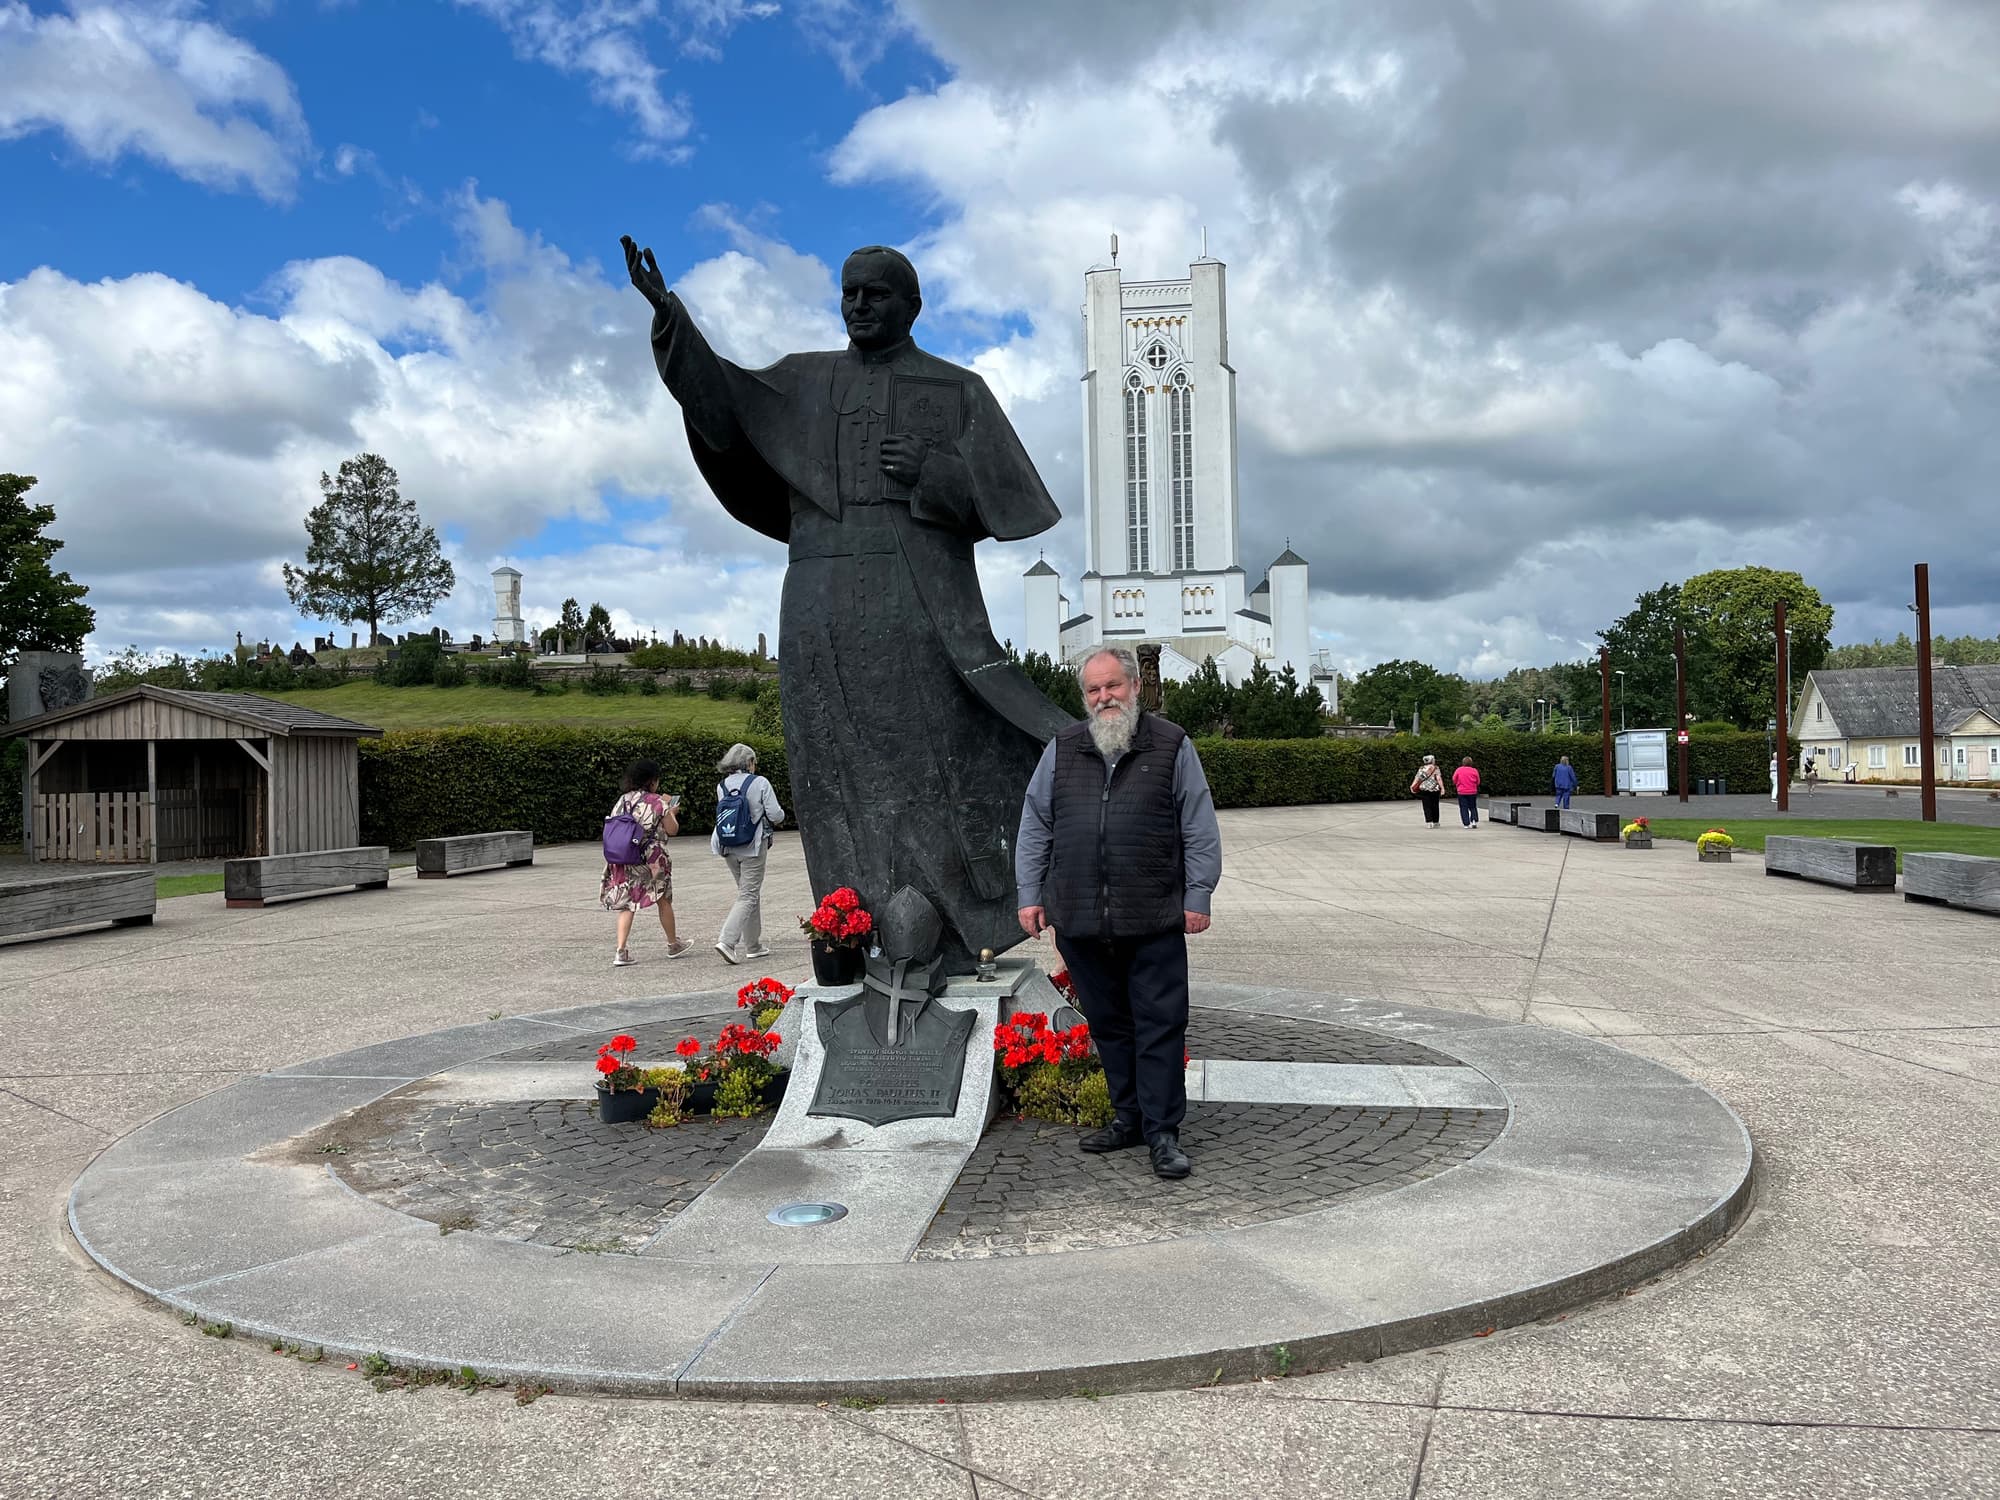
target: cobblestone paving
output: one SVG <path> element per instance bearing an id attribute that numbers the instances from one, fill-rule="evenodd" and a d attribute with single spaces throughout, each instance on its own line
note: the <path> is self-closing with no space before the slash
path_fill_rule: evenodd
<path id="1" fill-rule="evenodd" d="M 1196 1006 L 1191 1008 L 1187 1047 L 1192 1057 L 1236 1060 L 1396 1066 L 1462 1066 L 1456 1058 L 1410 1041 L 1353 1027 Z"/>
<path id="2" fill-rule="evenodd" d="M 1386 1192 L 1441 1173 L 1475 1156 L 1498 1137 L 1507 1117 L 1504 1110 L 1373 1109 L 1190 1102 L 1180 1138 L 1195 1162 L 1194 1176 L 1166 1183 L 1152 1176 L 1144 1148 L 1096 1156 L 1077 1150 L 1078 1128 L 1033 1120 L 999 1119 L 982 1139 L 914 1256 L 922 1260 L 1045 1254 L 1163 1240 L 1294 1216 L 1361 1195 Z"/>
<path id="3" fill-rule="evenodd" d="M 390 1133 L 373 1141 L 345 1139 L 335 1170 L 352 1188 L 391 1207 L 437 1223 L 446 1230 L 473 1229 L 500 1237 L 595 1251 L 636 1251 L 761 1139 L 771 1119 L 698 1118 L 659 1132 L 637 1124 L 611 1126 L 598 1121 L 594 1102 L 548 1100 L 502 1104 L 413 1104 Z"/>
<path id="4" fill-rule="evenodd" d="M 680 1020 L 639 1024 L 625 1029 L 639 1044 L 637 1057 L 663 1059 L 672 1055 L 675 1044 L 690 1034 L 711 1043 L 725 1023 L 747 1019 L 738 1009 L 732 1009 Z M 499 1061 L 540 1062 L 591 1061 L 605 1042 L 618 1033 L 616 1028 L 605 1028 L 598 1032 L 557 1038 L 497 1055 Z"/>
<path id="5" fill-rule="evenodd" d="M 1396 1110 L 1194 1102 L 1182 1133 L 1197 1172 L 1185 1182 L 1165 1185 L 1151 1176 L 1143 1150 L 1093 1157 L 1076 1150 L 1077 1128 L 1013 1119 L 998 1120 L 980 1143 L 917 1253 L 919 1259 L 1038 1254 L 1159 1240 L 1305 1213 L 1356 1194 L 1389 1191 L 1466 1161 L 1499 1135 L 1505 1111 Z M 416 1090 L 364 1110 L 343 1131 L 334 1165 L 348 1185 L 390 1207 L 459 1230 L 592 1251 L 636 1252 L 761 1139 L 770 1116 L 747 1121 L 699 1118 L 667 1131 L 601 1124 L 592 1102 L 433 1103 Z M 1414 1043 L 1350 1027 L 1196 1006 L 1191 1012 L 1189 1048 L 1198 1057 L 1342 1064 L 1456 1066 L 1456 1059 Z M 683 1035 L 711 1036 L 738 1013 L 731 1011 L 630 1027 L 642 1056 L 665 1057 Z M 518 1062 L 587 1061 L 611 1033 L 552 1038 L 502 1055 Z"/>

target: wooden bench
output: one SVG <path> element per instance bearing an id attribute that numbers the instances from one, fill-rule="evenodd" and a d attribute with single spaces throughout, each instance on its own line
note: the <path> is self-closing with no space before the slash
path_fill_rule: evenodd
<path id="1" fill-rule="evenodd" d="M 1765 874 L 1789 876 L 1858 891 L 1894 891 L 1896 883 L 1896 849 L 1892 846 L 1863 844 L 1842 840 L 1801 836 L 1771 835 L 1765 841 Z"/>
<path id="2" fill-rule="evenodd" d="M 1936 853 L 1911 853 L 1904 856 L 1903 885 L 1906 900 L 1936 904 L 1946 904 L 2000 914 L 2000 858 L 1940 852 Z"/>
<path id="3" fill-rule="evenodd" d="M 1620 835 L 1620 817 L 1614 813 L 1569 809 L 1557 811 L 1559 832 L 1593 841 L 1617 841 Z"/>
<path id="4" fill-rule="evenodd" d="M 224 864 L 225 902 L 228 908 L 262 907 L 271 900 L 341 888 L 376 889 L 386 887 L 389 880 L 389 849 L 385 846 L 365 846 L 345 849 L 228 860 Z"/>
<path id="5" fill-rule="evenodd" d="M 443 879 L 455 875 L 494 868 L 527 866 L 533 864 L 533 834 L 526 829 L 418 840 L 415 847 L 418 879 Z"/>
<path id="6" fill-rule="evenodd" d="M 154 921 L 157 903 L 156 877 L 150 867 L 129 871 L 37 877 L 16 883 L 0 884 L 0 937 L 18 936 L 106 922 L 114 926 L 149 925 Z"/>

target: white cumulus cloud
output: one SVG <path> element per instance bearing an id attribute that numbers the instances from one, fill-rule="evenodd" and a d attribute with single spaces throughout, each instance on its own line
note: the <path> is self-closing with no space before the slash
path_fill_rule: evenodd
<path id="1" fill-rule="evenodd" d="M 66 13 L 37 14 L 19 0 L 0 0 L 0 140 L 41 131 L 57 131 L 79 155 L 106 166 L 130 155 L 145 157 L 192 181 L 281 201 L 292 197 L 302 164 L 311 154 L 310 136 L 291 80 L 278 64 L 235 36 L 174 6 L 75 2 Z"/>

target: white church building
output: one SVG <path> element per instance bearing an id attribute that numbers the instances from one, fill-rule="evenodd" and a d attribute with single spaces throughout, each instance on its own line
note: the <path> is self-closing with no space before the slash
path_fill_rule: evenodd
<path id="1" fill-rule="evenodd" d="M 1225 265 L 1204 255 L 1176 280 L 1124 282 L 1114 262 L 1086 273 L 1084 310 L 1085 568 L 1073 598 L 1045 559 L 1025 574 L 1025 648 L 1072 664 L 1100 644 L 1160 643 L 1162 678 L 1184 681 L 1212 657 L 1225 681 L 1238 685 L 1260 660 L 1274 673 L 1289 665 L 1337 711 L 1337 677 L 1310 648 L 1307 564 L 1287 546 L 1253 589 L 1240 565 L 1235 372 L 1228 358 Z"/>

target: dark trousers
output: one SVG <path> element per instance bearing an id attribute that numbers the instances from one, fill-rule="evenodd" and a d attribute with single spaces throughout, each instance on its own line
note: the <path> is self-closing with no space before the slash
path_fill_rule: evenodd
<path id="1" fill-rule="evenodd" d="M 1558 788 L 1555 792 L 1555 801 L 1558 809 L 1569 809 L 1573 790 Z"/>
<path id="2" fill-rule="evenodd" d="M 1179 1130 L 1185 1114 L 1185 1042 L 1189 1008 L 1188 969 L 1185 934 L 1178 929 L 1137 939 L 1064 939 L 1058 931 L 1056 946 L 1066 964 L 1105 1071 L 1111 1099 L 1118 1121 L 1141 1124 L 1149 1141 L 1162 1131 Z"/>
<path id="3" fill-rule="evenodd" d="M 1441 793 L 1420 791 L 1418 795 L 1422 804 L 1424 818 L 1427 823 L 1434 824 L 1439 823 L 1440 803 Z"/>
<path id="4" fill-rule="evenodd" d="M 1478 821 L 1478 799 L 1476 794 L 1459 794 L 1457 798 L 1463 826 L 1474 826 Z"/>

